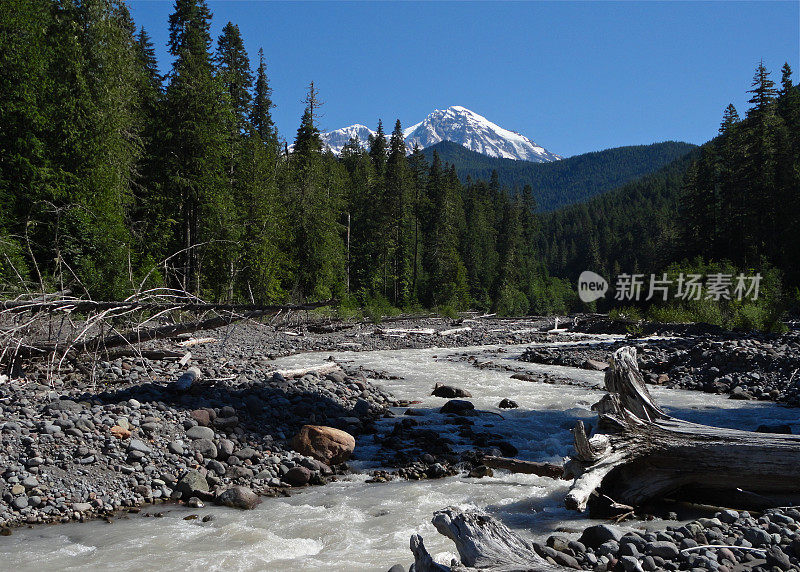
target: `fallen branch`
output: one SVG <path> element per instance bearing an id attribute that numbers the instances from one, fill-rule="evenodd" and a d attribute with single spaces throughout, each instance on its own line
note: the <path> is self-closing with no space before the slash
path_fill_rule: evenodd
<path id="1" fill-rule="evenodd" d="M 436 330 L 433 328 L 402 329 L 397 328 L 379 328 L 375 330 L 375 334 L 382 335 L 397 335 L 401 334 L 422 335 L 432 335 L 436 334 Z"/>
<path id="2" fill-rule="evenodd" d="M 76 354 L 132 345 L 154 340 L 174 338 L 184 334 L 220 328 L 241 320 L 254 319 L 286 311 L 308 310 L 330 305 L 334 301 L 330 301 L 301 305 L 281 305 L 259 306 L 255 309 L 241 313 L 230 311 L 223 315 L 219 315 L 201 320 L 148 328 L 137 327 L 125 332 L 111 335 L 100 334 L 87 340 L 80 340 L 86 330 L 85 328 L 77 340 L 69 343 L 64 342 L 22 346 L 15 352 L 16 358 L 27 358 L 37 356 L 45 356 L 68 347 L 70 352 Z M 135 309 L 148 308 L 148 303 L 143 305 L 119 303 L 95 303 L 99 304 L 112 304 L 111 308 L 129 310 L 128 305 Z M 168 308 L 176 310 L 211 306 L 224 307 L 231 305 L 177 304 Z M 154 306 L 163 307 L 158 304 Z"/>

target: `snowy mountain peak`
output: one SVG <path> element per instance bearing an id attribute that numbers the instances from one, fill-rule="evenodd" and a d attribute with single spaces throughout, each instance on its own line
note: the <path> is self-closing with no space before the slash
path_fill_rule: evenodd
<path id="1" fill-rule="evenodd" d="M 424 148 L 446 140 L 457 143 L 469 149 L 489 156 L 537 162 L 549 162 L 562 158 L 548 151 L 523 135 L 503 128 L 480 115 L 462 106 L 452 106 L 443 110 L 436 110 L 430 114 L 420 123 L 406 131 L 406 144 L 412 146 L 417 143 Z"/>
<path id="2" fill-rule="evenodd" d="M 350 126 L 321 134 L 322 140 L 336 155 L 340 154 L 343 148 L 353 137 L 357 138 L 362 145 L 366 146 L 369 139 L 370 135 L 375 136 L 375 132 L 363 125 L 359 124 L 355 124 Z"/>
<path id="3" fill-rule="evenodd" d="M 523 135 L 503 128 L 480 115 L 462 106 L 452 106 L 443 110 L 435 110 L 422 121 L 404 130 L 406 145 L 410 152 L 417 143 L 422 149 L 444 141 L 450 141 L 487 156 L 548 163 L 562 158 L 548 151 Z M 375 136 L 375 132 L 363 125 L 356 124 L 351 126 L 322 134 L 323 142 L 329 146 L 334 153 L 339 154 L 344 146 L 353 137 L 357 137 L 362 145 L 366 145 L 370 135 Z"/>

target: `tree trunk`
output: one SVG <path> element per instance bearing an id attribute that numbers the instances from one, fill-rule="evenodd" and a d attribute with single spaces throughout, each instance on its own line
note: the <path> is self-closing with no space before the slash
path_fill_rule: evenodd
<path id="1" fill-rule="evenodd" d="M 745 504 L 741 508 L 770 505 L 795 504 L 800 500 L 800 436 L 759 433 L 708 426 L 673 418 L 658 407 L 651 397 L 637 366 L 635 348 L 623 347 L 615 352 L 610 368 L 606 370 L 605 385 L 609 393 L 593 406 L 600 416 L 598 430 L 605 432 L 588 439 L 580 421 L 574 431 L 576 454 L 568 465 L 568 472 L 577 476 L 564 502 L 568 508 L 583 511 L 591 500 L 603 495 L 616 502 L 633 506 L 670 496 L 678 499 L 684 490 L 694 493 L 702 489 L 706 495 Z"/>

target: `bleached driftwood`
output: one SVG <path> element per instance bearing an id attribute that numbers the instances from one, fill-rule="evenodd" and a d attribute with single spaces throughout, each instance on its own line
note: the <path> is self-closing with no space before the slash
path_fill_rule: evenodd
<path id="1" fill-rule="evenodd" d="M 201 338 L 190 338 L 184 341 L 178 343 L 177 345 L 183 347 L 192 347 L 196 345 L 208 343 L 212 343 L 218 341 L 217 338 L 211 337 L 203 337 Z"/>
<path id="2" fill-rule="evenodd" d="M 732 499 L 737 490 L 746 489 L 763 503 L 766 496 L 794 502 L 800 501 L 800 436 L 751 432 L 703 425 L 674 418 L 659 408 L 652 398 L 637 365 L 635 348 L 623 347 L 616 351 L 605 377 L 606 395 L 592 408 L 599 412 L 598 434 L 588 440 L 581 422 L 574 429 L 576 453 L 568 468 L 577 476 L 565 500 L 566 507 L 583 511 L 595 493 L 602 494 L 616 502 L 634 506 L 669 495 L 679 496 L 681 490 L 703 491 L 705 495 Z"/>
<path id="3" fill-rule="evenodd" d="M 436 334 L 436 330 L 432 328 L 400 329 L 401 328 L 377 328 L 374 333 L 381 335 L 396 335 L 400 334 L 411 335 L 432 335 Z"/>
<path id="4" fill-rule="evenodd" d="M 477 510 L 465 512 L 455 507 L 449 507 L 435 513 L 432 522 L 438 532 L 454 541 L 461 563 L 454 562 L 448 567 L 435 563 L 425 548 L 421 537 L 416 534 L 411 537 L 411 549 L 415 558 L 415 572 L 432 572 L 490 570 L 494 572 L 529 571 L 546 572 L 565 571 L 567 568 L 552 564 L 540 556 L 534 551 L 531 543 L 517 535 L 506 526 L 486 513 Z"/>
<path id="5" fill-rule="evenodd" d="M 294 378 L 301 377 L 309 373 L 314 373 L 320 375 L 328 374 L 334 371 L 340 371 L 341 367 L 336 363 L 330 363 L 321 365 L 302 368 L 277 370 L 275 371 L 285 378 Z"/>

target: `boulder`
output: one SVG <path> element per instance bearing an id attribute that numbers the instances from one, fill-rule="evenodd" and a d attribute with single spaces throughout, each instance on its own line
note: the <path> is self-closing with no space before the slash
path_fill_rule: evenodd
<path id="1" fill-rule="evenodd" d="M 619 541 L 623 535 L 623 531 L 617 527 L 611 525 L 601 524 L 586 528 L 578 541 L 589 548 L 596 548 L 608 541 Z"/>
<path id="2" fill-rule="evenodd" d="M 603 371 L 609 367 L 607 363 L 600 361 L 591 359 L 587 359 L 583 362 L 582 367 L 584 369 L 598 371 Z"/>
<path id="3" fill-rule="evenodd" d="M 191 418 L 195 420 L 198 424 L 198 425 L 206 427 L 210 425 L 212 420 L 209 411 L 206 409 L 198 409 L 190 412 Z"/>
<path id="4" fill-rule="evenodd" d="M 215 502 L 220 505 L 247 510 L 254 509 L 261 501 L 260 497 L 248 487 L 240 486 L 236 486 L 222 492 L 216 497 Z"/>
<path id="5" fill-rule="evenodd" d="M 214 430 L 209 427 L 206 427 L 199 425 L 189 428 L 186 432 L 186 436 L 193 440 L 198 439 L 213 439 L 215 435 Z"/>
<path id="6" fill-rule="evenodd" d="M 474 410 L 474 405 L 469 401 L 456 399 L 452 399 L 446 403 L 440 410 L 440 413 L 445 414 L 452 413 L 461 415 L 466 413 L 467 411 Z"/>
<path id="7" fill-rule="evenodd" d="M 311 476 L 311 471 L 305 467 L 301 466 L 297 466 L 290 469 L 282 478 L 283 481 L 292 486 L 295 487 L 303 486 L 309 483 Z"/>
<path id="8" fill-rule="evenodd" d="M 330 466 L 342 463 L 349 459 L 355 447 L 355 438 L 345 431 L 325 426 L 305 425 L 291 440 L 292 449 L 303 455 L 312 457 Z"/>
<path id="9" fill-rule="evenodd" d="M 217 448 L 213 441 L 209 439 L 197 439 L 192 442 L 192 446 L 194 450 L 200 453 L 204 458 L 209 459 L 215 459 L 217 456 Z"/>
<path id="10" fill-rule="evenodd" d="M 517 408 L 519 407 L 518 403 L 514 401 L 507 398 L 504 398 L 498 405 L 499 408 L 509 409 L 513 408 Z"/>
<path id="11" fill-rule="evenodd" d="M 449 399 L 461 397 L 472 397 L 471 393 L 465 390 L 451 386 L 439 384 L 437 382 L 431 395 Z"/>
<path id="12" fill-rule="evenodd" d="M 179 480 L 176 485 L 175 490 L 181 493 L 184 498 L 189 498 L 196 495 L 197 492 L 206 493 L 209 491 L 209 486 L 205 477 L 198 470 L 189 470 Z"/>

